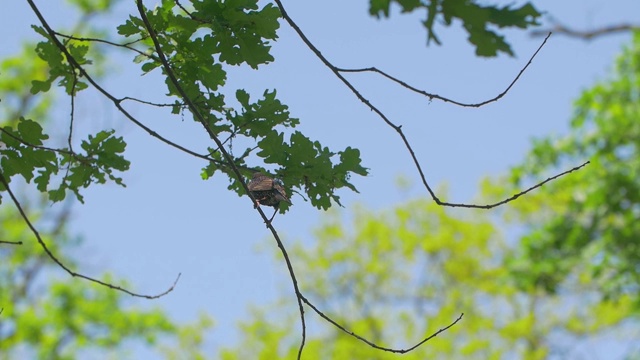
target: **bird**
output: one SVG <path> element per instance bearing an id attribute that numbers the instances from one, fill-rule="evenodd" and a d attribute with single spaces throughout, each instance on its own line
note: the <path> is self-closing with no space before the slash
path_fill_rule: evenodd
<path id="1" fill-rule="evenodd" d="M 247 186 L 255 200 L 254 209 L 259 205 L 270 206 L 274 207 L 275 211 L 273 215 L 269 220 L 269 224 L 275 216 L 278 210 L 280 202 L 285 202 L 291 205 L 292 203 L 287 197 L 283 182 L 279 179 L 274 179 L 259 172 L 253 174 L 252 179 L 248 182 Z"/>

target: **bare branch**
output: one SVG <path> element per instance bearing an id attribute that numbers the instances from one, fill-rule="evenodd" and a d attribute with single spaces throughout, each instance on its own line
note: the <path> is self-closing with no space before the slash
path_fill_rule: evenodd
<path id="1" fill-rule="evenodd" d="M 437 201 L 439 205 L 454 207 L 474 208 L 485 209 L 490 209 L 505 204 L 514 200 L 544 185 L 545 184 L 558 178 L 578 170 L 591 163 L 588 160 L 580 165 L 572 168 L 548 178 L 526 189 L 515 194 L 510 197 L 495 203 L 484 205 L 472 205 L 452 203 Z"/>
<path id="2" fill-rule="evenodd" d="M 307 298 L 301 295 L 303 301 L 317 313 L 321 317 L 332 324 L 345 333 L 365 343 L 371 347 L 384 351 L 393 353 L 404 354 L 414 350 L 426 342 L 452 327 L 462 319 L 464 313 L 461 313 L 459 317 L 451 323 L 443 328 L 440 329 L 411 347 L 404 349 L 398 349 L 390 348 L 378 345 L 358 335 L 352 331 L 346 329 L 346 328 L 339 324 L 314 306 Z"/>
<path id="3" fill-rule="evenodd" d="M 177 105 L 181 106 L 185 106 L 185 104 L 165 103 L 156 103 L 132 97 L 127 96 L 118 100 L 119 102 L 128 101 L 138 102 L 139 103 L 156 107 L 172 107 Z"/>
<path id="4" fill-rule="evenodd" d="M 540 37 L 549 32 L 552 32 L 556 34 L 563 35 L 588 41 L 607 35 L 612 35 L 620 33 L 640 30 L 640 25 L 634 24 L 621 24 L 606 26 L 599 28 L 588 30 L 577 30 L 566 26 L 555 21 L 552 21 L 554 25 L 547 29 L 535 30 L 530 32 L 530 37 Z"/>
<path id="5" fill-rule="evenodd" d="M 165 291 L 156 295 L 148 295 L 135 293 L 122 287 L 93 278 L 74 271 L 69 268 L 60 261 L 50 250 L 43 240 L 41 236 L 29 219 L 18 200 L 11 189 L 7 180 L 2 172 L 0 172 L 0 182 L 5 188 L 22 217 L 29 228 L 36 238 L 38 242 L 49 257 L 52 260 L 60 267 L 73 277 L 78 277 L 103 286 L 126 293 L 132 296 L 150 299 L 154 299 L 159 298 L 173 291 L 180 277 L 179 273 L 177 277 L 172 285 Z"/>
<path id="6" fill-rule="evenodd" d="M 477 108 L 499 100 L 512 88 L 532 62 L 535 57 L 544 46 L 551 35 L 549 31 L 541 44 L 518 74 L 507 87 L 506 89 L 496 96 L 490 99 L 476 103 L 464 103 L 445 97 L 422 90 L 410 85 L 403 81 L 397 78 L 392 76 L 385 72 L 374 67 L 354 69 L 336 68 L 335 69 L 340 72 L 354 73 L 361 72 L 372 72 L 377 73 L 409 90 L 427 97 L 431 100 L 435 99 L 454 104 L 463 107 L 473 107 Z"/>
<path id="7" fill-rule="evenodd" d="M 282 15 L 285 20 L 294 30 L 305 44 L 327 68 L 352 91 L 356 97 L 374 112 L 390 127 L 399 135 L 411 157 L 424 186 L 432 198 L 437 204 L 442 206 L 472 208 L 485 209 L 490 209 L 514 200 L 526 193 L 544 184 L 544 182 L 536 185 L 509 198 L 493 204 L 483 205 L 460 203 L 451 203 L 440 200 L 427 181 L 425 175 L 412 147 L 407 138 L 402 130 L 402 125 L 397 125 L 389 120 L 387 116 L 367 99 L 342 75 L 343 69 L 338 68 L 330 62 L 306 36 L 285 10 L 281 0 L 274 0 L 280 9 Z M 546 41 L 546 38 L 543 43 L 533 55 L 527 64 L 514 80 L 504 93 L 510 89 L 538 52 Z M 558 175 L 552 178 L 553 179 L 580 168 L 581 166 Z"/>

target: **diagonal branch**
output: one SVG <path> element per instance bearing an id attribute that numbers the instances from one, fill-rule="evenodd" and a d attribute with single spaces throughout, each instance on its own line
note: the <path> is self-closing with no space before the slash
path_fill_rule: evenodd
<path id="1" fill-rule="evenodd" d="M 400 137 L 411 157 L 423 184 L 433 200 L 439 205 L 443 206 L 454 207 L 489 209 L 499 206 L 514 200 L 532 190 L 543 185 L 545 182 L 539 183 L 528 189 L 520 192 L 507 199 L 491 204 L 477 205 L 479 204 L 454 203 L 446 202 L 439 199 L 427 181 L 423 170 L 412 147 L 402 129 L 402 125 L 397 125 L 389 120 L 387 116 L 360 93 L 342 74 L 342 70 L 331 63 L 307 37 L 300 28 L 287 13 L 283 5 L 281 0 L 274 0 L 278 6 L 282 15 L 285 20 L 294 30 L 305 44 L 328 69 L 351 90 L 356 97 L 374 112 L 390 127 L 394 130 Z M 551 180 L 576 170 L 587 164 L 588 162 L 580 166 L 569 170 L 555 176 Z M 527 64 L 522 71 L 528 67 Z M 540 50 L 538 49 L 534 55 Z"/>
<path id="2" fill-rule="evenodd" d="M 463 107 L 473 107 L 477 108 L 499 100 L 506 95 L 519 79 L 529 66 L 542 48 L 544 47 L 551 34 L 549 31 L 541 44 L 518 74 L 506 88 L 506 89 L 496 96 L 490 99 L 476 103 L 464 103 L 419 89 L 397 78 L 392 76 L 385 72 L 374 67 L 353 69 L 340 68 L 336 67 L 335 69 L 340 72 L 347 73 L 372 72 L 377 73 L 409 90 L 427 97 L 431 100 L 435 99 L 454 104 Z"/>
<path id="3" fill-rule="evenodd" d="M 157 38 L 157 34 L 147 18 L 145 10 L 141 0 L 136 0 L 138 11 L 153 42 L 158 56 L 167 75 L 185 103 L 196 118 L 203 126 L 209 135 L 211 139 L 215 142 L 224 158 L 228 163 L 236 177 L 250 198 L 252 205 L 255 204 L 255 199 L 249 190 L 243 176 L 233 161 L 231 155 L 227 152 L 222 143 L 217 136 L 207 125 L 207 123 L 198 108 L 185 92 L 168 62 L 161 47 Z M 306 339 L 306 327 L 303 303 L 301 299 L 302 295 L 299 288 L 293 267 L 285 248 L 276 231 L 259 206 L 256 209 L 262 217 L 265 222 L 272 233 L 285 260 L 296 296 L 300 314 L 302 330 L 302 337 L 297 356 L 300 360 Z"/>
<path id="4" fill-rule="evenodd" d="M 80 72 L 81 76 L 87 80 L 92 86 L 112 102 L 121 113 L 129 120 L 152 136 L 164 143 L 190 155 L 209 161 L 216 161 L 210 157 L 195 152 L 167 139 L 142 123 L 133 116 L 123 107 L 121 103 L 128 98 L 119 99 L 115 97 L 95 81 L 90 75 L 75 59 L 61 42 L 56 38 L 56 32 L 52 29 L 44 18 L 39 10 L 32 0 L 27 0 L 35 14 L 48 34 L 52 41 L 60 50 L 65 56 L 68 62 L 76 69 Z"/>
<path id="5" fill-rule="evenodd" d="M 141 101 L 129 97 L 117 98 L 110 93 L 99 84 L 75 59 L 61 42 L 56 37 L 57 32 L 52 29 L 46 21 L 32 0 L 27 0 L 36 15 L 45 29 L 52 41 L 60 50 L 65 56 L 68 62 L 76 69 L 80 72 L 81 77 L 85 78 L 95 89 L 112 102 L 117 109 L 129 120 L 153 137 L 170 146 L 195 157 L 214 163 L 219 166 L 226 167 L 230 164 L 212 158 L 206 154 L 201 154 L 189 149 L 170 140 L 162 136 L 138 120 L 132 115 L 122 106 L 122 102 L 129 100 Z M 246 170 L 256 171 L 258 170 L 246 167 L 239 167 Z M 81 40 L 90 41 L 85 38 Z"/>
<path id="6" fill-rule="evenodd" d="M 0 182 L 5 188 L 26 224 L 34 235 L 39 243 L 51 260 L 73 277 L 78 277 L 103 286 L 126 293 L 132 296 L 150 299 L 154 299 L 159 298 L 173 291 L 180 277 L 180 273 L 171 286 L 165 291 L 156 295 L 148 295 L 135 293 L 122 287 L 87 276 L 72 270 L 62 263 L 50 250 L 43 240 L 41 236 L 26 214 L 23 208 L 11 189 L 8 182 L 8 181 L 0 171 Z"/>
<path id="7" fill-rule="evenodd" d="M 100 92 L 112 101 L 121 112 L 130 120 L 145 130 L 153 136 L 170 145 L 182 150 L 195 156 L 206 157 L 191 151 L 160 136 L 152 130 L 141 123 L 126 111 L 121 105 L 119 100 L 114 97 L 95 82 L 84 69 L 80 65 L 61 42 L 57 38 L 55 33 L 44 18 L 38 8 L 32 0 L 27 0 L 34 13 L 37 17 L 49 35 L 52 41 L 60 50 L 65 56 L 70 65 L 79 71 L 82 76 Z M 73 277 L 79 277 L 92 282 L 97 283 L 110 288 L 121 291 L 133 296 L 153 299 L 161 297 L 167 294 L 173 290 L 179 279 L 181 274 L 178 275 L 171 287 L 164 292 L 156 295 L 147 295 L 134 293 L 126 289 L 84 275 L 71 270 L 58 260 L 51 252 L 43 241 L 38 232 L 29 220 L 17 199 L 10 190 L 7 179 L 0 172 L 0 182 L 5 186 L 17 208 L 42 247 L 51 259 Z"/>

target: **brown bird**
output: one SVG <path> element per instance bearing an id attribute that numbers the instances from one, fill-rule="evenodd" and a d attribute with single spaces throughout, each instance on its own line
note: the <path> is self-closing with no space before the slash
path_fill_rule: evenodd
<path id="1" fill-rule="evenodd" d="M 284 185 L 280 179 L 274 179 L 259 172 L 253 174 L 252 178 L 247 185 L 256 202 L 255 207 L 259 205 L 271 206 L 274 207 L 275 211 L 269 222 L 274 218 L 278 210 L 280 202 L 285 202 L 291 205 L 292 203 L 287 197 Z"/>

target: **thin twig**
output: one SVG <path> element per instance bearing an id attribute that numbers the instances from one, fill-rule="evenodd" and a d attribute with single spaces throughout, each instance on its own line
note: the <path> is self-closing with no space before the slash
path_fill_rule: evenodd
<path id="1" fill-rule="evenodd" d="M 17 198 L 11 189 L 7 180 L 2 172 L 0 172 L 0 181 L 8 193 L 23 219 L 32 232 L 43 249 L 49 257 L 52 260 L 60 267 L 73 277 L 78 277 L 103 286 L 126 293 L 132 296 L 150 299 L 154 299 L 159 298 L 173 291 L 180 277 L 180 273 L 171 286 L 165 291 L 156 295 L 148 295 L 135 293 L 122 287 L 87 276 L 72 270 L 62 263 L 50 250 L 43 240 L 41 236 L 26 214 Z"/>
<path id="2" fill-rule="evenodd" d="M 164 103 L 156 103 L 132 97 L 127 96 L 117 100 L 121 102 L 128 100 L 128 101 L 132 101 L 140 103 L 147 105 L 158 107 L 172 107 L 177 105 L 179 106 L 183 106 L 186 104 Z"/>
<path id="3" fill-rule="evenodd" d="M 97 38 L 85 37 L 78 37 L 70 35 L 59 33 L 61 32 L 54 31 L 53 33 L 61 37 L 66 38 L 72 40 L 83 42 L 94 42 L 101 43 L 109 45 L 116 47 L 123 48 L 133 51 L 143 56 L 156 60 L 153 56 L 135 48 L 130 46 L 144 39 L 139 39 L 128 42 L 123 44 L 119 44 L 114 42 L 102 39 Z"/>
<path id="4" fill-rule="evenodd" d="M 321 317 L 345 333 L 359 340 L 376 349 L 393 353 L 404 354 L 414 350 L 426 342 L 452 327 L 462 319 L 464 313 L 462 313 L 451 323 L 443 328 L 440 329 L 411 347 L 403 349 L 397 349 L 381 346 L 347 329 L 326 315 L 312 304 L 306 297 L 302 296 L 302 300 L 310 307 Z"/>
<path id="5" fill-rule="evenodd" d="M 71 94 L 70 97 L 70 118 L 69 127 L 68 142 L 69 150 L 73 153 L 72 141 L 73 131 L 73 127 L 75 116 L 75 104 L 76 88 L 78 80 L 77 75 L 74 70 L 74 74 Z"/>
<path id="6" fill-rule="evenodd" d="M 470 205 L 442 202 L 439 203 L 440 205 L 452 207 L 478 208 L 483 209 L 489 209 L 505 204 L 514 200 L 544 185 L 545 184 L 558 178 L 578 170 L 591 163 L 587 161 L 580 165 L 555 175 L 544 180 L 522 191 L 515 194 L 510 197 L 498 202 L 490 204 L 482 205 Z"/>
<path id="7" fill-rule="evenodd" d="M 477 108 L 499 100 L 508 93 L 528 67 L 539 52 L 545 45 L 552 33 L 549 31 L 543 41 L 525 65 L 504 91 L 492 98 L 478 103 L 464 103 L 445 97 L 422 90 L 410 85 L 403 81 L 397 78 L 392 76 L 385 72 L 374 67 L 354 69 L 336 68 L 335 69 L 340 72 L 352 73 L 363 72 L 373 72 L 379 74 L 409 90 L 427 97 L 431 100 L 436 99 L 463 107 L 472 107 Z"/>
<path id="8" fill-rule="evenodd" d="M 537 30 L 530 31 L 530 35 L 533 37 L 537 37 L 544 36 L 545 33 L 550 32 L 557 34 L 580 39 L 588 41 L 600 36 L 609 35 L 640 30 L 640 25 L 634 24 L 620 24 L 607 26 L 590 30 L 576 30 L 554 21 L 554 25 L 547 29 Z"/>
<path id="9" fill-rule="evenodd" d="M 24 243 L 21 241 L 6 241 L 0 240 L 0 244 L 18 245 L 22 245 Z"/>
<path id="10" fill-rule="evenodd" d="M 193 20 L 200 23 L 208 23 L 204 20 L 200 19 L 196 17 L 190 12 L 181 4 L 179 0 L 175 0 L 176 5 L 184 12 Z"/>

